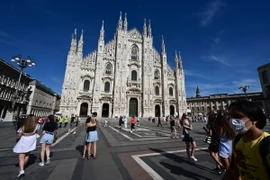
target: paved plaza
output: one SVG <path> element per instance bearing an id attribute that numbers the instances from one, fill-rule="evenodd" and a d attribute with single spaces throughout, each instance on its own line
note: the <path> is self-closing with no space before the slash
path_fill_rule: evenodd
<path id="1" fill-rule="evenodd" d="M 76 134 L 66 134 L 68 128 L 63 128 L 59 130 L 58 142 L 52 148 L 51 164 L 43 167 L 38 166 L 40 148 L 39 144 L 35 151 L 31 153 L 31 157 L 26 169 L 26 176 L 19 179 L 32 180 L 67 180 L 71 179 L 116 180 L 147 180 L 153 179 L 158 180 L 167 179 L 176 179 L 185 180 L 189 179 L 204 180 L 220 179 L 221 176 L 212 171 L 215 166 L 207 151 L 207 144 L 203 143 L 204 134 L 202 128 L 205 123 L 193 123 L 194 129 L 193 134 L 197 142 L 196 158 L 199 160 L 195 164 L 191 164 L 186 157 L 185 146 L 181 139 L 171 139 L 170 134 L 169 125 L 158 127 L 154 124 L 146 120 L 136 129 L 138 130 L 132 133 L 128 130 L 122 130 L 117 127 L 117 122 L 110 122 L 108 128 L 98 127 L 99 139 L 97 146 L 98 159 L 82 160 L 81 155 L 85 133 L 82 123 L 78 128 Z M 11 124 L 4 123 L 0 123 L 0 180 L 7 180 L 16 179 L 18 171 L 18 156 L 11 151 L 15 143 L 15 131 Z M 269 131 L 269 124 L 266 129 Z"/>

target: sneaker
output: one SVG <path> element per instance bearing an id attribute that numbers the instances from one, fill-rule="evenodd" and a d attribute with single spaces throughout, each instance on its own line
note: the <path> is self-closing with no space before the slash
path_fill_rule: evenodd
<path id="1" fill-rule="evenodd" d="M 44 166 L 44 162 L 40 162 L 39 165 L 40 166 Z"/>
<path id="2" fill-rule="evenodd" d="M 17 178 L 21 177 L 25 175 L 25 171 L 23 170 L 21 170 L 18 175 L 17 177 L 19 177 Z"/>
<path id="3" fill-rule="evenodd" d="M 73 132 L 73 134 L 76 134 L 76 132 Z"/>
<path id="4" fill-rule="evenodd" d="M 223 173 L 222 172 L 222 169 L 218 167 L 217 167 L 213 169 L 213 171 L 219 174 Z"/>
<path id="5" fill-rule="evenodd" d="M 194 161 L 197 162 L 198 160 L 193 156 L 189 157 Z"/>
<path id="6" fill-rule="evenodd" d="M 50 159 L 48 158 L 45 164 L 47 165 L 50 164 Z"/>

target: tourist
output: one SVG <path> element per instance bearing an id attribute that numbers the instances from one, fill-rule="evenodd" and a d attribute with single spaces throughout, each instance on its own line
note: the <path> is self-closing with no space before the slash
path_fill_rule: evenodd
<path id="1" fill-rule="evenodd" d="M 76 123 L 75 118 L 73 113 L 71 116 L 70 127 L 68 131 L 68 133 L 73 132 L 73 134 L 76 134 Z"/>
<path id="2" fill-rule="evenodd" d="M 211 137 L 211 141 L 208 148 L 210 155 L 215 162 L 217 167 L 212 170 L 216 172 L 216 173 L 221 174 L 224 169 L 221 162 L 220 162 L 218 153 L 219 151 L 219 141 L 220 141 L 218 133 L 218 124 L 216 120 L 217 114 L 215 113 L 210 113 L 208 118 L 207 131 L 207 135 Z"/>
<path id="3" fill-rule="evenodd" d="M 170 116 L 170 126 L 171 134 L 171 138 L 177 138 L 175 124 L 175 120 L 173 116 Z"/>
<path id="4" fill-rule="evenodd" d="M 161 117 L 159 115 L 158 119 L 158 123 L 157 127 L 159 127 L 159 124 L 162 128 L 161 119 Z"/>
<path id="5" fill-rule="evenodd" d="M 235 132 L 232 129 L 229 124 L 229 120 L 227 114 L 221 115 L 223 114 L 218 114 L 216 118 L 216 123 L 218 127 L 218 138 L 220 139 L 219 144 L 219 155 L 220 161 L 225 169 L 226 171 L 229 167 L 230 163 L 230 159 L 232 152 L 232 140 L 235 136 Z"/>
<path id="6" fill-rule="evenodd" d="M 46 160 L 47 158 L 46 164 L 50 164 L 50 160 L 51 144 L 53 144 L 55 142 L 58 128 L 58 125 L 56 121 L 55 123 L 55 119 L 54 115 L 49 115 L 48 117 L 49 121 L 44 124 L 43 129 L 43 134 L 40 140 L 41 148 L 40 156 L 41 160 L 41 161 L 39 164 L 39 166 L 43 166 L 45 165 L 45 161 L 44 157 L 46 153 Z"/>
<path id="7" fill-rule="evenodd" d="M 126 116 L 125 115 L 123 119 L 124 123 L 124 128 L 127 129 L 127 121 L 128 121 Z"/>
<path id="8" fill-rule="evenodd" d="M 90 115 L 86 120 L 85 125 L 85 133 L 86 131 L 84 142 L 83 148 L 84 146 L 83 150 L 83 154 L 82 159 L 85 159 L 86 154 L 88 145 L 87 138 L 88 135 L 87 130 L 87 124 L 90 123 L 91 117 Z M 91 154 L 90 155 L 91 157 Z"/>
<path id="9" fill-rule="evenodd" d="M 36 149 L 36 144 L 37 138 L 36 133 L 39 129 L 38 121 L 37 123 L 36 118 L 34 115 L 30 115 L 24 120 L 23 121 L 23 125 L 18 129 L 17 134 L 20 138 L 20 140 L 18 141 L 13 149 L 13 152 L 19 154 L 19 173 L 17 177 L 21 177 L 21 176 L 25 175 L 24 167 L 27 163 L 29 159 L 30 153 L 32 151 Z"/>
<path id="10" fill-rule="evenodd" d="M 108 118 L 105 118 L 104 125 L 104 127 L 108 127 Z"/>
<path id="11" fill-rule="evenodd" d="M 136 120 L 134 116 L 132 116 L 131 121 L 131 133 L 132 133 L 134 129 L 135 131 L 135 128 Z"/>
<path id="12" fill-rule="evenodd" d="M 241 177 L 241 180 L 247 180 L 251 179 L 262 180 L 270 179 L 269 156 L 270 138 L 270 134 L 262 130 L 266 125 L 266 119 L 265 115 L 260 107 L 254 102 L 249 101 L 245 100 L 239 100 L 231 104 L 229 108 L 230 122 L 231 127 L 237 134 L 233 141 L 233 151 L 231 163 L 229 168 L 224 175 L 223 180 L 237 180 Z"/>
<path id="13" fill-rule="evenodd" d="M 97 124 L 98 124 L 96 120 L 97 113 L 95 111 L 92 115 L 90 122 L 89 121 L 86 125 L 86 133 L 87 131 L 86 141 L 88 144 L 87 146 L 88 154 L 87 158 L 89 159 L 92 154 L 91 152 L 91 148 L 93 148 L 93 158 L 96 159 L 97 157 L 97 151 L 96 153 L 97 146 L 96 142 L 98 141 L 98 135 L 96 130 L 97 128 Z"/>
<path id="14" fill-rule="evenodd" d="M 180 121 L 183 128 L 183 134 L 184 136 L 183 141 L 184 141 L 186 145 L 186 149 L 187 155 L 190 161 L 191 162 L 193 163 L 197 161 L 197 160 L 194 155 L 195 153 L 196 143 L 191 135 L 190 131 L 192 130 L 192 127 L 189 116 L 187 116 L 184 112 L 183 114 Z M 191 146 L 191 151 L 190 148 L 190 144 Z"/>

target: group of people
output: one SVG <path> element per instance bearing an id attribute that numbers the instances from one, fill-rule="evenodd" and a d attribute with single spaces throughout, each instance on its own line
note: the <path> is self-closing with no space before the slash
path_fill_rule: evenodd
<path id="1" fill-rule="evenodd" d="M 216 113 L 214 112 L 209 114 L 207 125 L 203 128 L 207 134 L 208 140 L 204 141 L 210 144 L 208 148 L 211 157 L 212 157 L 216 164 L 214 171 L 220 174 L 225 173 L 222 179 L 225 180 L 245 180 L 252 179 L 261 180 L 270 179 L 270 157 L 269 153 L 270 147 L 270 134 L 262 130 L 267 125 L 266 117 L 263 111 L 256 103 L 245 100 L 240 100 L 235 102 L 231 103 L 227 112 Z M 192 120 L 188 115 L 184 113 L 179 121 L 181 127 L 182 139 L 185 142 L 187 155 L 191 162 L 196 162 L 197 160 L 194 155 L 195 153 L 196 143 L 191 133 L 193 128 L 191 124 Z M 173 118 L 170 120 L 172 133 L 174 132 L 175 126 L 174 121 L 178 118 Z"/>
<path id="2" fill-rule="evenodd" d="M 207 127 L 204 129 L 211 140 L 206 142 L 210 143 L 208 148 L 210 155 L 216 163 L 216 167 L 214 170 L 220 174 L 224 172 L 223 180 L 248 180 L 252 179 L 261 180 L 270 179 L 270 157 L 269 153 L 270 147 L 270 134 L 262 130 L 267 125 L 266 117 L 262 110 L 256 103 L 245 100 L 241 100 L 231 103 L 228 113 L 213 113 L 209 115 L 208 120 Z"/>
<path id="3" fill-rule="evenodd" d="M 204 129 L 211 140 L 205 141 L 209 143 L 209 151 L 210 155 L 214 160 L 216 164 L 215 171 L 219 173 L 225 172 L 222 180 L 243 180 L 254 179 L 259 180 L 270 179 L 270 157 L 269 153 L 270 147 L 270 134 L 262 130 L 266 125 L 266 118 L 261 108 L 253 102 L 245 100 L 242 100 L 231 103 L 228 113 L 213 113 L 209 114 L 207 126 Z M 22 123 L 17 132 L 18 141 L 12 151 L 19 154 L 19 172 L 18 177 L 24 175 L 24 167 L 29 158 L 30 152 L 36 149 L 37 137 L 37 133 L 40 127 L 34 115 L 29 115 Z M 50 151 L 51 145 L 55 140 L 57 134 L 58 126 L 54 116 L 50 115 L 47 122 L 43 126 L 42 136 L 40 140 L 41 148 L 40 156 L 41 161 L 38 165 L 43 166 L 50 163 Z M 96 119 L 97 113 L 93 113 L 91 117 L 87 118 L 85 125 L 86 136 L 84 142 L 83 159 L 93 157 L 95 160 L 97 157 L 97 147 L 98 135 L 97 130 L 98 122 Z M 191 123 L 191 119 L 187 114 L 183 114 L 179 122 L 182 131 L 183 141 L 185 142 L 187 155 L 191 162 L 196 162 L 195 153 L 196 143 L 191 133 L 193 129 Z M 131 120 L 131 130 L 133 130 L 136 122 L 134 116 Z M 170 125 L 173 127 L 173 123 Z"/>
<path id="4" fill-rule="evenodd" d="M 19 156 L 19 172 L 18 177 L 25 175 L 25 173 L 24 168 L 28 161 L 30 156 L 30 152 L 36 149 L 37 140 L 39 137 L 38 132 L 41 126 L 40 125 L 36 119 L 35 115 L 30 115 L 23 119 L 21 124 L 17 131 L 16 135 L 17 137 L 17 142 L 13 149 L 13 152 L 18 154 Z M 38 165 L 43 166 L 50 163 L 50 153 L 51 145 L 56 141 L 56 137 L 58 128 L 58 125 L 55 119 L 54 115 L 50 115 L 49 117 L 48 115 L 48 121 L 43 125 L 42 132 L 42 136 L 40 139 L 41 148 L 40 157 L 41 161 Z"/>

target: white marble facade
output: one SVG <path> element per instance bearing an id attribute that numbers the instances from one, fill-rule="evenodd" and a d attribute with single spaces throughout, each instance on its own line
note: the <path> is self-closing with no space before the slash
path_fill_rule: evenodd
<path id="1" fill-rule="evenodd" d="M 127 15 L 122 20 L 122 14 L 120 13 L 117 29 L 113 39 L 105 44 L 104 37 L 105 30 L 104 21 L 102 23 L 96 51 L 93 52 L 84 57 L 83 54 L 83 30 L 77 42 L 77 29 L 72 36 L 71 46 L 67 57 L 67 61 L 60 106 L 60 111 L 65 115 L 74 114 L 84 116 L 91 114 L 91 112 L 97 112 L 98 116 L 107 117 L 113 117 L 123 115 L 139 117 L 160 116 L 172 114 L 181 114 L 186 111 L 187 105 L 186 101 L 185 82 L 181 56 L 175 52 L 175 66 L 174 70 L 169 66 L 163 36 L 161 45 L 163 49 L 161 53 L 157 52 L 153 46 L 153 39 L 150 20 L 148 26 L 145 19 L 142 33 L 135 28 L 128 30 Z"/>

